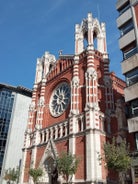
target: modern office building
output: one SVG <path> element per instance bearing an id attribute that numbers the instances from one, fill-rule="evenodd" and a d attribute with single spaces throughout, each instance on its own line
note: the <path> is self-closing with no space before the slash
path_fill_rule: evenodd
<path id="1" fill-rule="evenodd" d="M 32 92 L 29 90 L 25 88 L 21 87 L 14 87 L 9 85 L 1 84 L 0 85 L 0 177 L 0 183 L 6 183 L 3 179 L 4 174 L 6 169 L 20 167 L 20 164 L 22 156 L 22 150 L 24 139 L 24 134 L 27 123 L 27 121 L 29 105 L 31 101 Z"/>
<path id="2" fill-rule="evenodd" d="M 75 53 L 71 55 L 66 55 L 60 54 L 57 60 L 54 55 L 47 52 L 40 58 L 37 59 L 36 74 L 32 97 L 32 101 L 29 109 L 28 124 L 25 134 L 25 142 L 23 150 L 23 159 L 20 180 L 20 184 L 33 184 L 32 179 L 28 174 L 30 168 L 41 167 L 44 173 L 40 181 L 41 184 L 51 184 L 54 176 L 53 174 L 57 158 L 63 151 L 68 152 L 81 158 L 77 172 L 72 178 L 72 182 L 78 184 L 84 184 L 105 183 L 115 181 L 118 179 L 112 173 L 105 168 L 103 161 L 100 165 L 98 158 L 98 153 L 102 154 L 103 146 L 107 139 L 113 135 L 121 139 L 124 134 L 126 129 L 126 121 L 123 106 L 123 94 L 125 86 L 125 82 L 118 78 L 114 73 L 110 73 L 109 68 L 109 60 L 106 45 L 106 32 L 104 23 L 100 23 L 98 19 L 93 17 L 90 12 L 87 17 L 79 24 L 75 25 Z M 55 178 L 58 180 L 62 178 L 62 183 L 64 180 L 61 175 L 61 178 Z"/>
<path id="3" fill-rule="evenodd" d="M 138 151 L 138 0 L 118 0 L 116 4 L 116 9 L 118 10 L 119 14 L 119 15 L 117 19 L 117 26 L 120 31 L 119 45 L 123 55 L 123 60 L 121 64 L 122 66 L 122 72 L 124 75 L 126 79 L 126 85 L 127 85 L 124 92 L 125 92 L 125 100 L 127 104 L 128 108 L 128 115 L 127 119 L 128 125 L 128 130 L 131 135 L 133 135 L 134 141 L 135 142 L 133 151 Z M 135 168 L 133 174 L 133 183 L 138 182 L 138 175 L 135 173 L 138 173 L 138 159 L 135 158 L 134 164 Z"/>

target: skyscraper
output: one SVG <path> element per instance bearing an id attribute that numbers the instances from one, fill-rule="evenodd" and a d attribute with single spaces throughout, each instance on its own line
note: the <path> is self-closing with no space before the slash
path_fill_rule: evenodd
<path id="1" fill-rule="evenodd" d="M 0 183 L 4 183 L 4 181 L 2 182 L 4 174 L 6 169 L 20 167 L 20 164 L 22 156 L 22 149 L 24 138 L 23 138 L 24 133 L 27 123 L 28 110 L 31 99 L 31 95 L 32 95 L 31 91 L 25 88 L 21 87 L 16 87 L 8 85 L 2 84 L 0 84 L 0 173 L 1 177 L 0 179 Z"/>

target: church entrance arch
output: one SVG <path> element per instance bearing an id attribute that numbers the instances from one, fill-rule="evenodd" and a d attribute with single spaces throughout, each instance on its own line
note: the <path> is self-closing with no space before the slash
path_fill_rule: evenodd
<path id="1" fill-rule="evenodd" d="M 49 157 L 45 160 L 44 165 L 44 166 L 48 174 L 49 182 L 49 184 L 56 184 L 56 181 L 58 177 L 58 173 L 56 167 L 56 161 L 51 157 Z"/>

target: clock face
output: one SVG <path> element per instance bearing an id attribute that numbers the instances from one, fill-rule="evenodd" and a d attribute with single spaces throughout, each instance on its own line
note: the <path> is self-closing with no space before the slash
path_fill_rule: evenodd
<path id="1" fill-rule="evenodd" d="M 57 117 L 61 115 L 66 109 L 70 101 L 70 89 L 69 85 L 65 82 L 61 83 L 54 89 L 54 90 L 51 96 L 50 101 L 50 113 L 55 117 Z"/>

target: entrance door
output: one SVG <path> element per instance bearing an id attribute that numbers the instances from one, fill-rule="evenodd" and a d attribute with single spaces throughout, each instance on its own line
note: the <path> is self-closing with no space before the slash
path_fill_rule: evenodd
<path id="1" fill-rule="evenodd" d="M 54 184 L 52 182 L 52 178 L 53 172 L 55 168 L 55 162 L 53 158 L 52 157 L 48 157 L 50 158 L 46 159 L 45 164 L 44 162 L 45 166 L 45 167 L 49 177 L 49 184 Z"/>

